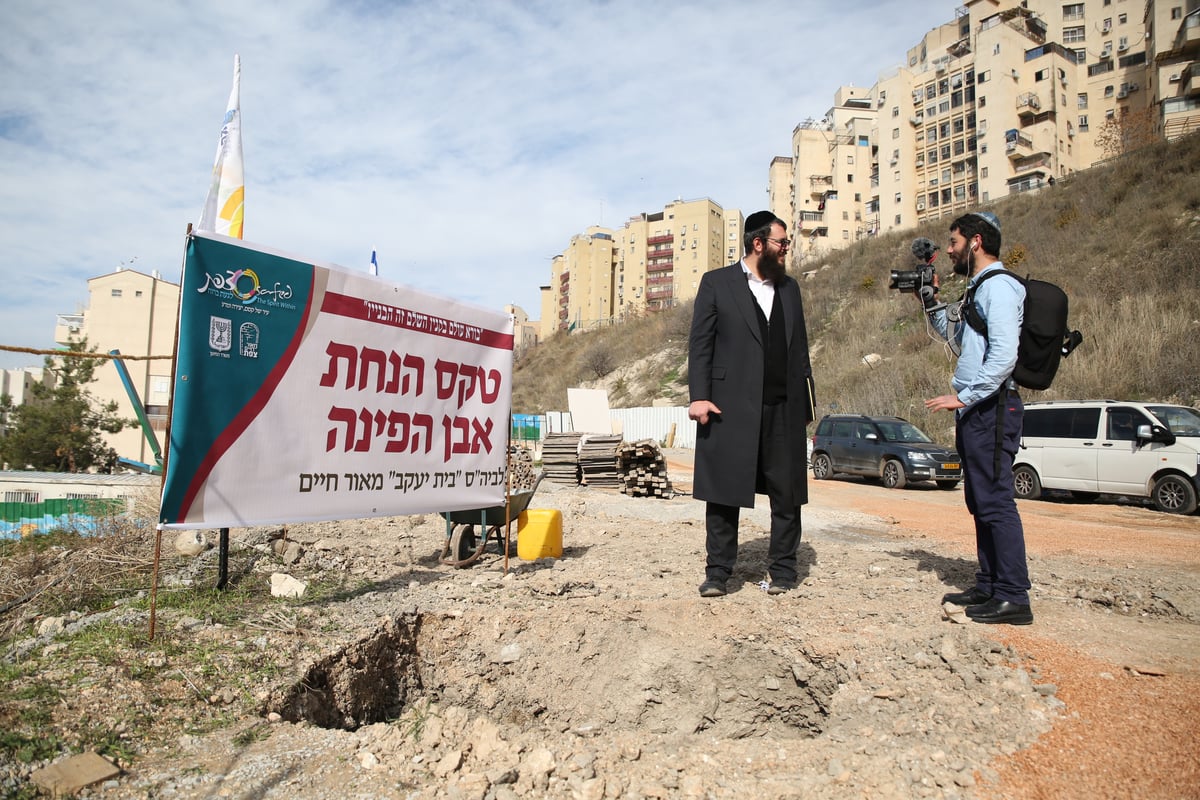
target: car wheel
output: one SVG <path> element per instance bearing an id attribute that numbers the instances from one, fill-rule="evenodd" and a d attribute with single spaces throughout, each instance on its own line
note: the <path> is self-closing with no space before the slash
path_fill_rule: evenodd
<path id="1" fill-rule="evenodd" d="M 890 489 L 902 489 L 906 484 L 906 479 L 903 467 L 901 463 L 894 459 L 886 459 L 883 463 L 881 469 L 881 479 L 884 486 Z"/>
<path id="2" fill-rule="evenodd" d="M 812 468 L 814 478 L 818 480 L 823 480 L 829 478 L 833 473 L 832 465 L 829 456 L 825 453 L 818 453 L 813 457 Z"/>
<path id="3" fill-rule="evenodd" d="M 1195 489 L 1189 481 L 1179 475 L 1166 475 L 1156 481 L 1152 493 L 1152 499 L 1155 506 L 1158 510 L 1169 513 L 1190 514 L 1197 509 L 1197 497 Z"/>
<path id="4" fill-rule="evenodd" d="M 1019 499 L 1038 499 L 1041 495 L 1042 490 L 1039 478 L 1035 470 L 1027 465 L 1020 465 L 1013 470 L 1014 496 Z"/>
<path id="5" fill-rule="evenodd" d="M 958 485 L 959 481 L 955 480 L 939 480 L 935 482 L 939 489 L 948 490 L 954 490 Z"/>

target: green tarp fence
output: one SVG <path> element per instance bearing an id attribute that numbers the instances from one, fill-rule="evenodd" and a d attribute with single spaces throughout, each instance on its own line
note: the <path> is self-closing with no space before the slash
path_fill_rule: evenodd
<path id="1" fill-rule="evenodd" d="M 38 503 L 0 502 L 0 539 L 18 539 L 32 534 L 47 533 L 57 529 L 66 529 L 85 534 L 95 533 L 98 524 L 126 511 L 126 501 L 122 499 L 77 498 L 73 499 L 50 499 Z"/>

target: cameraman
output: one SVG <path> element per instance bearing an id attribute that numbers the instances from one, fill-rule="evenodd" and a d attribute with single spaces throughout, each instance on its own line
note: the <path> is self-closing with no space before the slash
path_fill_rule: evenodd
<path id="1" fill-rule="evenodd" d="M 1018 280 L 989 280 L 974 291 L 980 274 L 1005 269 L 999 258 L 1001 236 L 999 219 L 988 211 L 959 216 L 950 226 L 949 254 L 956 274 L 969 276 L 961 315 L 950 314 L 929 295 L 923 299 L 933 325 L 959 354 L 951 385 L 955 392 L 924 401 L 928 410 L 954 410 L 956 415 L 956 448 L 963 460 L 965 501 L 974 519 L 979 567 L 974 588 L 944 595 L 942 602 L 965 606 L 965 614 L 977 623 L 1031 624 L 1033 619 L 1028 592 L 1030 588 L 1022 523 L 1014 500 L 1012 466 L 1021 434 L 1023 405 L 1011 376 L 1016 363 L 1026 289 Z M 986 336 L 966 323 L 967 306 L 972 304 L 986 325 Z"/>

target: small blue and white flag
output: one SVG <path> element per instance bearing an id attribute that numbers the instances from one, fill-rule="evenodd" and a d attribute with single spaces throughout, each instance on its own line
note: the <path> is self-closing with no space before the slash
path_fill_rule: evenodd
<path id="1" fill-rule="evenodd" d="M 378 269 L 377 254 L 373 248 L 370 261 L 370 271 L 373 276 L 378 276 Z"/>

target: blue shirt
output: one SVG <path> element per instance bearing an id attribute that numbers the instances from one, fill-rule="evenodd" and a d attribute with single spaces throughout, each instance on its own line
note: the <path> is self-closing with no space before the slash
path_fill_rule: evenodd
<path id="1" fill-rule="evenodd" d="M 951 384 L 959 400 L 968 407 L 996 393 L 1004 383 L 1014 389 L 1011 376 L 1016 364 L 1026 288 L 1019 281 L 996 277 L 983 284 L 975 295 L 975 303 L 980 315 L 987 323 L 987 338 L 977 332 L 963 319 L 956 323 L 952 332 L 948 333 L 948 322 L 945 308 L 931 315 L 932 322 L 942 337 L 957 344 L 960 353 Z M 968 292 L 983 274 L 1003 268 L 1003 264 L 998 261 L 982 270 L 968 282 Z"/>

